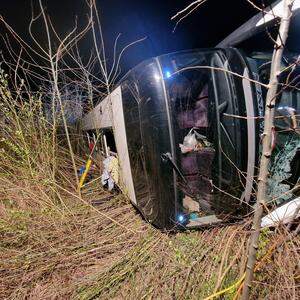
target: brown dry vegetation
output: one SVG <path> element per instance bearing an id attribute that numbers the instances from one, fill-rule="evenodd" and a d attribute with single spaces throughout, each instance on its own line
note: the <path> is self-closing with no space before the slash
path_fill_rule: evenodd
<path id="1" fill-rule="evenodd" d="M 1 116 L 0 207 L 0 299 L 199 299 L 203 299 L 237 282 L 244 273 L 249 226 L 247 222 L 241 224 L 203 230 L 172 233 L 164 233 L 145 223 L 126 198 L 119 194 L 110 200 L 101 200 L 108 193 L 101 189 L 100 183 L 96 181 L 85 188 L 81 199 L 76 192 L 75 178 L 66 144 L 60 128 L 55 128 L 44 119 L 39 96 L 33 96 L 23 102 L 20 94 L 9 90 L 7 79 L 2 72 L 0 80 Z M 296 299 L 299 294 L 299 271 L 296 267 L 299 260 L 299 237 L 280 243 L 288 234 L 283 228 L 275 231 L 265 230 L 261 236 L 259 248 L 259 258 L 265 257 L 257 270 L 252 299 Z M 223 295 L 223 299 L 233 299 L 239 286 L 235 285 Z M 93 200 L 98 200 L 98 205 L 93 207 L 89 204 Z M 77 166 L 81 165 L 83 161 L 76 156 Z"/>
<path id="2" fill-rule="evenodd" d="M 140 217 L 121 195 L 112 200 L 99 205 L 96 210 L 82 204 L 74 197 L 65 197 L 66 207 L 59 205 L 43 209 L 8 207 L 2 209 L 1 218 L 1 250 L 0 254 L 1 264 L 1 298 L 14 299 L 92 299 L 96 298 L 105 299 L 111 298 L 120 299 L 203 299 L 216 291 L 232 284 L 243 275 L 248 233 L 244 225 L 237 225 L 203 231 L 183 232 L 171 235 L 165 234 L 144 223 Z M 300 259 L 296 251 L 300 240 L 293 240 L 280 247 L 262 266 L 256 274 L 255 288 L 253 294 L 253 299 L 296 299 L 296 262 Z M 270 246 L 280 238 L 281 234 L 267 231 L 263 236 L 260 247 L 262 256 Z M 226 294 L 226 299 L 232 299 L 236 290 Z M 102 196 L 101 191 L 94 191 L 93 197 Z M 108 219 L 107 216 L 118 222 L 118 224 Z"/>

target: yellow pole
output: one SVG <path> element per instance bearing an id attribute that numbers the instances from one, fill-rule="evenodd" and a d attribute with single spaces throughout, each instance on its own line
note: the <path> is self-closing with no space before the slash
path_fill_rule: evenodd
<path id="1" fill-rule="evenodd" d="M 83 185 L 87 175 L 91 166 L 92 162 L 91 158 L 89 158 L 86 163 L 85 169 L 82 175 L 81 176 L 79 183 L 79 189 L 81 189 Z"/>

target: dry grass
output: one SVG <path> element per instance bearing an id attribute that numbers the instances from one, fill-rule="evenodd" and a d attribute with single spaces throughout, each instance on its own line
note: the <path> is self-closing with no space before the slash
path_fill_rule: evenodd
<path id="1" fill-rule="evenodd" d="M 89 205 L 89 201 L 103 198 L 106 194 L 96 181 L 83 194 L 83 200 L 78 197 L 74 188 L 75 179 L 68 153 L 63 146 L 63 138 L 58 138 L 58 129 L 54 128 L 40 116 L 40 104 L 38 99 L 24 103 L 10 93 L 8 87 L 3 79 L 0 87 L 2 108 L 5 113 L 1 118 L 1 130 L 0 193 L 0 299 L 198 299 L 203 299 L 213 293 L 233 284 L 243 275 L 249 227 L 247 223 L 218 228 L 213 228 L 203 231 L 187 231 L 174 234 L 161 232 L 145 222 L 121 194 L 108 201 L 100 201 L 96 208 Z M 253 299 L 296 299 L 299 294 L 299 267 L 299 237 L 285 242 L 265 259 L 256 273 L 256 279 L 252 295 Z M 279 229 L 275 232 L 266 230 L 261 237 L 259 254 L 262 258 L 270 247 L 287 234 Z M 236 288 L 223 295 L 224 299 L 233 299 Z M 82 163 L 77 157 L 78 166 Z"/>
<path id="2" fill-rule="evenodd" d="M 1 250 L 0 255 L 1 267 L 0 292 L 1 298 L 14 299 L 92 299 L 96 298 L 107 299 L 111 298 L 120 299 L 202 299 L 223 287 L 229 286 L 242 276 L 245 263 L 247 231 L 242 225 L 238 225 L 201 231 L 185 232 L 169 235 L 159 231 L 146 224 L 122 196 L 116 196 L 114 199 L 99 205 L 96 210 L 79 203 L 76 198 L 69 197 L 68 209 L 60 207 L 38 210 L 5 209 L 1 217 Z M 294 240 L 286 243 L 265 262 L 257 273 L 252 299 L 296 299 L 296 263 L 299 259 L 299 240 Z M 261 243 L 261 256 L 282 234 L 267 231 L 263 236 Z M 232 299 L 234 294 L 226 294 L 226 299 Z M 110 221 L 106 216 L 115 219 L 119 224 Z M 94 192 L 93 197 L 97 197 L 100 192 Z"/>

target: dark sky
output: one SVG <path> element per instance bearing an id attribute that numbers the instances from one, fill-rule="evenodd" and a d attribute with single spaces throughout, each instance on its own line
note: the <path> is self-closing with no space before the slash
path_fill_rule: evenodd
<path id="1" fill-rule="evenodd" d="M 170 20 L 171 16 L 193 1 L 191 0 L 97 0 L 106 44 L 107 52 L 111 55 L 113 43 L 118 33 L 122 33 L 120 40 L 120 47 L 140 38 L 147 37 L 145 41 L 129 49 L 124 57 L 122 66 L 125 71 L 146 58 L 170 52 L 184 49 L 213 47 L 235 29 L 246 21 L 257 12 L 246 0 L 209 0 L 177 27 L 176 31 L 172 33 L 176 22 Z M 66 32 L 73 26 L 76 15 L 80 25 L 84 24 L 88 11 L 84 0 L 42 0 L 56 28 L 61 32 Z M 0 13 L 17 32 L 28 39 L 26 34 L 31 12 L 31 0 L 1 0 L 0 5 Z M 43 28 L 36 26 L 35 31 L 43 39 L 44 33 Z M 87 51 L 90 47 L 88 40 L 84 46 Z M 255 3 L 261 4 L 261 0 L 256 0 Z M 36 7 L 37 0 L 32 0 Z"/>

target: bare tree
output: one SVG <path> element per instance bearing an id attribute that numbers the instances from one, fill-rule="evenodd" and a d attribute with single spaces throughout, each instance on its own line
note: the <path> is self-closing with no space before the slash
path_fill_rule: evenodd
<path id="1" fill-rule="evenodd" d="M 249 295 L 253 277 L 255 263 L 261 225 L 261 221 L 267 196 L 267 183 L 269 171 L 269 165 L 272 152 L 272 137 L 274 125 L 275 104 L 276 102 L 278 86 L 278 78 L 280 74 L 282 56 L 285 44 L 287 39 L 290 20 L 292 13 L 293 0 L 285 0 L 283 7 L 284 11 L 281 20 L 281 22 L 277 38 L 274 48 L 272 60 L 270 77 L 265 105 L 264 128 L 262 139 L 263 144 L 259 172 L 258 181 L 257 202 L 255 210 L 252 228 L 253 229 L 250 240 L 245 281 L 242 297 L 244 300 L 249 299 Z"/>

